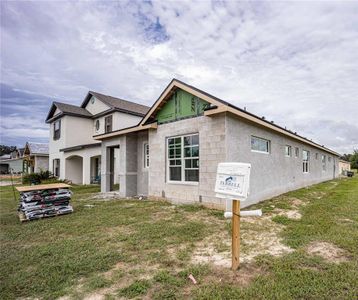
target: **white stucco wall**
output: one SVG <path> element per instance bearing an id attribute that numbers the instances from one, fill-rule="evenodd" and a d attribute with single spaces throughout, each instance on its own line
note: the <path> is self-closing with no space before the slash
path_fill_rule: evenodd
<path id="1" fill-rule="evenodd" d="M 62 154 L 61 169 L 64 164 L 64 169 L 61 175 L 61 179 L 72 179 L 70 174 L 72 169 L 70 165 L 80 166 L 79 161 L 74 160 L 70 159 L 78 157 L 81 158 L 82 164 L 82 180 L 81 184 L 90 184 L 91 180 L 91 159 L 92 157 L 101 155 L 101 146 L 97 146 L 95 147 L 87 148 L 79 150 L 67 152 Z M 79 176 L 75 174 L 76 178 Z M 74 183 L 79 183 L 78 181 Z M 75 173 L 77 174 L 77 170 Z"/>
<path id="2" fill-rule="evenodd" d="M 112 129 L 113 131 L 136 125 L 139 123 L 142 118 L 137 116 L 132 115 L 120 112 L 115 112 L 108 115 L 100 117 L 94 120 L 93 127 L 93 135 L 103 134 L 105 131 L 105 117 L 112 115 L 113 117 Z M 95 124 L 98 119 L 100 123 L 99 131 L 95 129 Z"/>
<path id="3" fill-rule="evenodd" d="M 95 115 L 102 112 L 110 109 L 110 107 L 98 99 L 94 97 L 95 100 L 93 104 L 92 101 L 92 97 L 90 100 L 87 104 L 85 108 L 87 110 L 93 115 Z"/>
<path id="4" fill-rule="evenodd" d="M 59 140 L 53 140 L 53 123 L 50 124 L 49 154 L 49 169 L 53 174 L 53 159 L 60 159 L 60 179 L 66 179 L 66 167 L 65 160 L 71 153 L 65 153 L 59 150 L 66 148 L 86 144 L 99 143 L 92 138 L 93 124 L 93 120 L 91 119 L 69 116 L 65 116 L 61 117 L 61 135 Z M 82 150 L 78 150 L 76 155 L 85 156 L 83 157 L 98 155 L 100 154 L 100 150 L 93 152 L 91 147 Z M 83 183 L 88 184 L 90 183 L 90 169 L 87 174 L 83 177 Z M 85 171 L 89 165 L 90 167 L 90 162 L 84 161 L 83 166 Z"/>

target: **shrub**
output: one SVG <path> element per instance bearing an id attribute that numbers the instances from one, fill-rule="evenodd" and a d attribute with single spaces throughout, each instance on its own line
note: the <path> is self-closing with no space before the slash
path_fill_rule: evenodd
<path id="1" fill-rule="evenodd" d="M 53 178 L 53 174 L 49 171 L 40 170 L 40 172 L 38 173 L 25 174 L 23 177 L 23 183 L 26 184 L 38 184 L 42 182 L 40 181 L 51 179 L 49 178 Z"/>

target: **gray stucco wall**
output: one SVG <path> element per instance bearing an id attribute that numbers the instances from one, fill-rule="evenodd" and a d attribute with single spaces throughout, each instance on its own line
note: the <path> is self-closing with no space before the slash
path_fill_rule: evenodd
<path id="1" fill-rule="evenodd" d="M 144 163 L 144 144 L 149 142 L 148 141 L 148 131 L 144 131 L 142 132 L 138 132 L 137 137 L 137 190 L 137 194 L 140 195 L 148 195 L 148 176 L 149 168 L 145 168 Z M 149 149 L 151 155 L 151 148 L 150 150 Z M 151 165 L 151 161 L 150 159 L 150 163 Z M 155 155 L 155 153 L 152 154 Z"/>
<path id="2" fill-rule="evenodd" d="M 147 131 L 141 132 L 129 134 L 128 135 L 102 141 L 101 155 L 102 159 L 101 170 L 102 177 L 101 184 L 101 191 L 105 192 L 109 191 L 109 151 L 108 147 L 119 146 L 119 159 L 116 163 L 115 168 L 119 168 L 119 184 L 120 186 L 119 191 L 121 197 L 130 197 L 138 195 L 148 195 L 148 169 L 144 169 L 144 143 L 148 141 L 148 133 Z"/>
<path id="3" fill-rule="evenodd" d="M 244 207 L 283 193 L 316 183 L 332 179 L 338 175 L 338 159 L 331 154 L 308 145 L 278 134 L 264 128 L 255 126 L 230 115 L 226 115 L 226 122 L 227 143 L 226 152 L 226 157 L 227 161 L 238 162 L 246 162 L 251 163 L 250 190 L 249 199 L 241 204 Z M 251 151 L 251 135 L 270 140 L 271 150 L 269 154 L 259 153 Z M 309 173 L 303 173 L 302 149 L 310 151 L 310 164 Z M 285 146 L 289 144 L 292 148 L 291 157 L 285 156 Z M 326 171 L 323 172 L 321 158 L 322 154 L 326 154 Z M 295 158 L 295 148 L 299 147 L 299 156 Z M 318 153 L 318 157 L 316 160 L 316 153 Z M 330 162 L 327 157 L 331 157 Z"/>

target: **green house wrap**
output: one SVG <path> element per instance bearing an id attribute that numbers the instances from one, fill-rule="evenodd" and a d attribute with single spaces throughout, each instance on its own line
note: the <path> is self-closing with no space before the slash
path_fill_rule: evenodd
<path id="1" fill-rule="evenodd" d="M 198 116 L 203 114 L 205 108 L 209 107 L 209 103 L 185 91 L 178 89 L 161 109 L 157 114 L 156 117 L 158 124 L 169 122 L 186 118 Z"/>

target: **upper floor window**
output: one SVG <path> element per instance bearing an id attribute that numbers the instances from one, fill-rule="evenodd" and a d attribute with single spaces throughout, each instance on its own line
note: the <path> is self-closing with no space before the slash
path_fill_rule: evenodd
<path id="1" fill-rule="evenodd" d="M 251 136 L 251 150 L 256 152 L 269 153 L 270 151 L 270 142 L 269 140 L 253 136 Z"/>
<path id="2" fill-rule="evenodd" d="M 317 161 L 318 157 L 318 153 L 315 153 L 315 158 Z"/>
<path id="3" fill-rule="evenodd" d="M 105 133 L 112 132 L 112 126 L 113 116 L 111 115 L 106 117 L 105 118 Z"/>
<path id="4" fill-rule="evenodd" d="M 299 156 L 299 149 L 297 146 L 295 149 L 295 157 L 298 158 Z"/>
<path id="5" fill-rule="evenodd" d="M 100 127 L 100 121 L 98 120 L 96 120 L 95 125 L 95 130 L 98 131 Z"/>
<path id="6" fill-rule="evenodd" d="M 150 144 L 146 143 L 144 145 L 144 166 L 145 168 L 149 168 L 149 145 Z"/>
<path id="7" fill-rule="evenodd" d="M 328 157 L 328 162 L 331 162 L 331 157 Z"/>
<path id="8" fill-rule="evenodd" d="M 324 155 L 323 154 L 321 158 L 322 162 L 322 170 L 325 171 L 326 171 L 326 156 Z"/>
<path id="9" fill-rule="evenodd" d="M 61 120 L 58 120 L 54 122 L 53 127 L 53 140 L 57 140 L 60 139 L 61 133 Z"/>
<path id="10" fill-rule="evenodd" d="M 291 146 L 287 145 L 285 147 L 285 154 L 288 158 L 289 157 L 292 155 L 292 150 Z"/>
<path id="11" fill-rule="evenodd" d="M 308 173 L 309 171 L 309 166 L 310 152 L 306 150 L 304 150 L 302 151 L 303 167 L 303 173 Z"/>
<path id="12" fill-rule="evenodd" d="M 168 177 L 168 181 L 183 182 L 199 182 L 199 135 L 197 134 L 183 136 L 173 137 L 167 139 L 167 155 Z"/>

